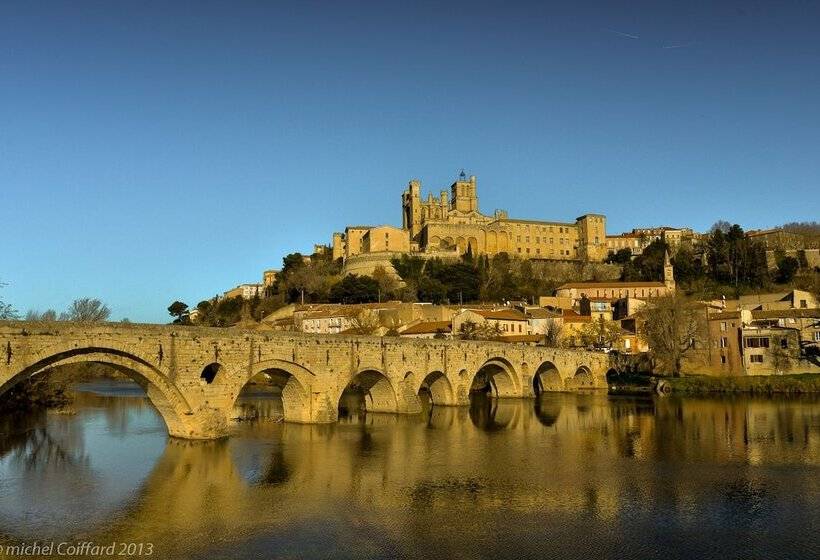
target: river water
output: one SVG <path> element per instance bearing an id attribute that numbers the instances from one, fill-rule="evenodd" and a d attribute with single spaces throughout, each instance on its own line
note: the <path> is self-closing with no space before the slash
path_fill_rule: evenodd
<path id="1" fill-rule="evenodd" d="M 353 415 L 333 425 L 299 425 L 274 422 L 279 401 L 269 395 L 248 396 L 246 402 L 264 411 L 262 420 L 238 423 L 231 438 L 211 443 L 170 440 L 162 420 L 135 384 L 100 380 L 78 386 L 73 415 L 34 414 L 0 425 L 0 558 L 8 545 L 89 542 L 100 545 L 140 544 L 142 555 L 163 559 L 226 558 L 537 558 L 791 559 L 820 557 L 820 405 L 811 399 L 689 398 L 617 397 L 600 394 L 547 394 L 536 400 L 476 400 L 470 408 L 431 408 L 419 416 Z"/>

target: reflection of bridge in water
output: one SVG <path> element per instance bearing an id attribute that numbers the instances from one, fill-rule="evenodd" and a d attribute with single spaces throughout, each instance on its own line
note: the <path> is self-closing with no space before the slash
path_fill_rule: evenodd
<path id="1" fill-rule="evenodd" d="M 279 388 L 285 421 L 307 423 L 328 423 L 337 421 L 340 403 L 346 395 L 359 395 L 359 404 L 371 412 L 418 413 L 421 409 L 420 394 L 438 405 L 468 405 L 470 392 L 479 391 L 498 397 L 531 397 L 541 392 L 605 387 L 609 361 L 605 354 L 477 341 L 410 340 L 391 338 L 304 335 L 223 329 L 144 325 L 0 322 L 0 347 L 5 355 L 0 362 L 0 395 L 21 380 L 59 366 L 83 362 L 104 363 L 124 373 L 142 385 L 164 419 L 172 436 L 191 439 L 208 439 L 226 435 L 236 401 L 243 387 L 254 380 Z"/>
<path id="2" fill-rule="evenodd" d="M 196 547 L 210 548 L 215 534 L 238 546 L 253 535 L 286 532 L 297 523 L 315 524 L 316 515 L 358 527 L 364 548 L 373 545 L 373 538 L 399 550 L 431 548 L 429 522 L 445 514 L 449 540 L 437 542 L 444 547 L 483 541 L 488 528 L 502 530 L 498 516 L 513 517 L 537 510 L 546 522 L 559 523 L 578 515 L 588 523 L 612 523 L 628 508 L 652 508 L 654 503 L 674 504 L 706 516 L 720 512 L 722 495 L 737 500 L 737 480 L 725 478 L 727 467 L 745 477 L 742 482 L 758 493 L 765 485 L 751 465 L 820 464 L 820 433 L 805 428 L 817 420 L 814 403 L 613 398 L 600 394 L 546 395 L 528 403 L 516 400 L 476 399 L 471 408 L 435 407 L 413 417 L 369 413 L 362 421 L 320 425 L 262 423 L 239 425 L 237 437 L 213 442 L 170 441 L 137 495 L 113 522 L 94 530 L 94 539 L 139 540 L 150 534 L 165 556 L 196 555 Z M 703 470 L 704 463 L 721 465 L 723 469 Z M 802 492 L 814 487 L 813 479 L 806 478 Z M 452 511 L 470 512 L 462 518 L 452 518 Z"/>

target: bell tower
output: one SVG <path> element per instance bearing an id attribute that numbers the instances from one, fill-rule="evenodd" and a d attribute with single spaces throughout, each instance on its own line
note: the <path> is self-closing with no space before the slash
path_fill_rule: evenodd
<path id="1" fill-rule="evenodd" d="M 467 213 L 478 212 L 478 203 L 476 183 L 476 177 L 471 175 L 468 179 L 463 169 L 458 178 L 451 187 L 451 198 L 452 202 L 451 209 L 455 209 L 458 213 Z"/>
<path id="2" fill-rule="evenodd" d="M 674 277 L 674 271 L 673 266 L 671 262 L 668 250 L 664 254 L 663 280 L 664 284 L 669 291 L 675 291 L 676 285 Z"/>
<path id="3" fill-rule="evenodd" d="M 411 239 L 415 237 L 420 231 L 422 218 L 421 213 L 421 183 L 417 180 L 411 180 L 408 185 L 408 189 L 402 194 L 402 226 L 404 230 L 409 230 Z"/>

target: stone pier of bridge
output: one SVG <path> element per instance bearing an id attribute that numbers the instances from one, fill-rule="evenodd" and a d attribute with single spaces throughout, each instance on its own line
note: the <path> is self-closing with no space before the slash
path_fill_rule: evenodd
<path id="1" fill-rule="evenodd" d="M 438 340 L 289 333 L 167 325 L 105 324 L 84 325 L 75 323 L 10 321 L 0 323 L 0 396 L 23 380 L 60 366 L 85 362 L 105 363 L 140 384 L 167 424 L 170 436 L 189 439 L 212 439 L 228 435 L 239 394 L 250 381 L 261 379 L 280 387 L 285 421 L 308 423 L 336 422 L 343 391 L 354 389 L 363 395 L 367 412 L 414 414 L 421 410 L 420 395 L 424 394 L 437 406 L 468 406 L 471 390 L 485 390 L 499 398 L 528 398 L 542 391 L 568 391 L 606 387 L 606 375 L 610 366 L 607 354 L 485 341 Z"/>

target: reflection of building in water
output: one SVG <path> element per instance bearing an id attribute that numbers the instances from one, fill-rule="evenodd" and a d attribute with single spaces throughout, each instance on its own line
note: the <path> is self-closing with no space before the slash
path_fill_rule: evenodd
<path id="1" fill-rule="evenodd" d="M 231 440 L 202 443 L 170 441 L 127 512 L 93 536 L 127 541 L 151 537 L 165 556 L 205 554 L 218 534 L 225 547 L 239 546 L 251 539 L 328 519 L 361 527 L 360 521 L 401 552 L 419 545 L 414 531 L 447 516 L 448 538 L 457 546 L 483 538 L 481 533 L 504 517 L 533 513 L 546 523 L 581 516 L 590 535 L 611 528 L 632 513 L 654 513 L 660 507 L 667 516 L 694 510 L 706 517 L 715 506 L 715 492 L 736 481 L 729 469 L 715 467 L 754 465 L 820 465 L 820 444 L 815 403 L 807 401 L 666 399 L 611 397 L 599 394 L 550 394 L 531 401 L 485 400 L 473 408 L 433 407 L 420 416 L 365 414 L 362 422 L 327 425 L 303 425 L 271 423 L 240 424 Z M 470 511 L 470 516 L 451 515 L 456 511 Z"/>

